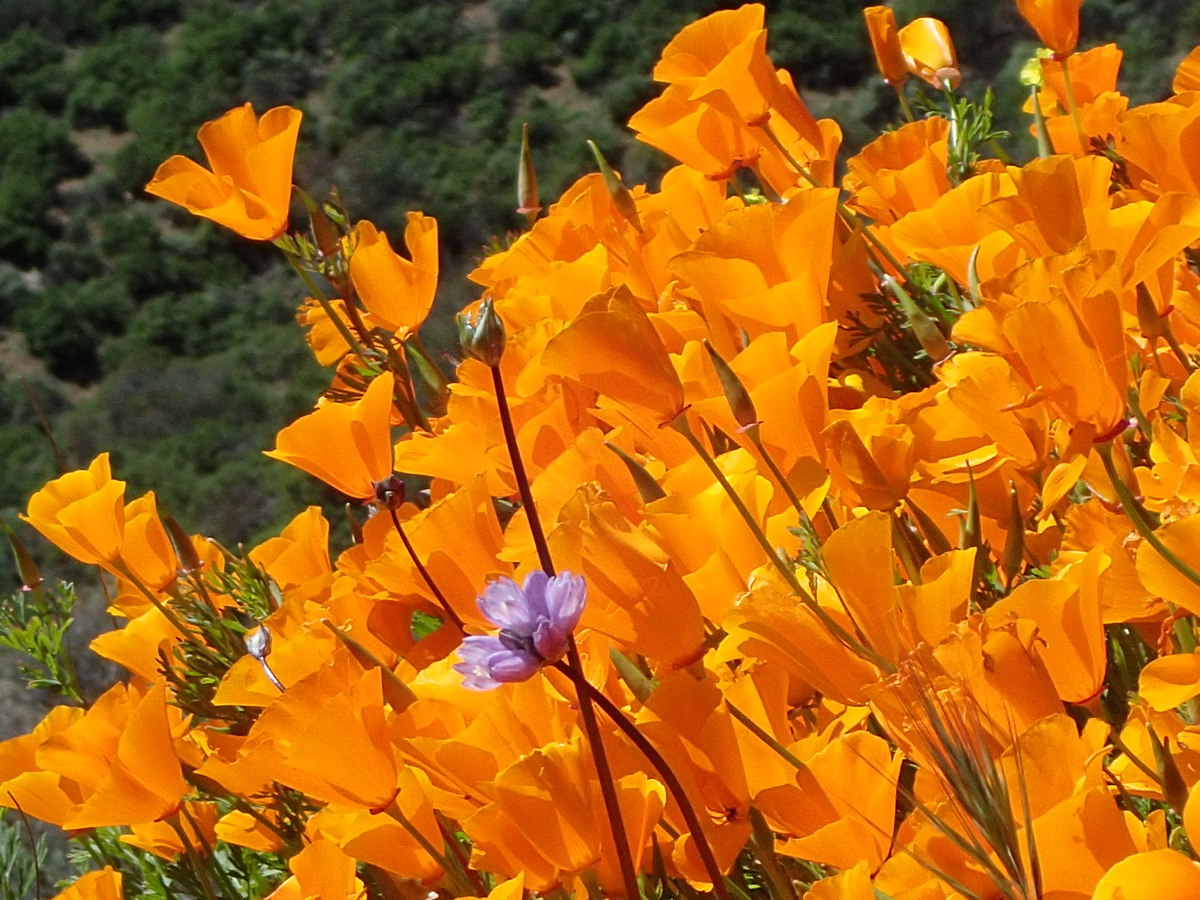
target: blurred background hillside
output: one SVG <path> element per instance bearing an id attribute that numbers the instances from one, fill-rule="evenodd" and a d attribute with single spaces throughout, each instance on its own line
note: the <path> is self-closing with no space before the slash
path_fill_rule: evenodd
<path id="1" fill-rule="evenodd" d="M 337 500 L 309 478 L 261 455 L 280 427 L 309 408 L 327 379 L 310 358 L 292 316 L 302 291 L 271 247 L 254 246 L 141 193 L 157 164 L 175 152 L 198 157 L 197 126 L 248 99 L 259 112 L 284 102 L 305 110 L 295 179 L 317 196 L 337 185 L 353 214 L 395 233 L 410 208 L 436 216 L 441 224 L 443 279 L 429 342 L 445 346 L 447 312 L 473 298 L 464 278 L 491 239 L 517 227 L 514 180 L 521 123 L 529 121 L 544 203 L 593 167 L 584 139 L 593 138 L 630 183 L 656 181 L 669 161 L 630 139 L 623 122 L 658 91 L 649 74 L 664 43 L 686 22 L 728 4 L 683 0 L 604 0 L 0 0 L 0 450 L 0 515 L 12 525 L 31 492 L 58 472 L 29 395 L 35 397 L 72 467 L 84 466 L 101 450 L 113 451 L 115 475 L 128 481 L 130 497 L 153 487 L 164 506 L 189 530 L 211 534 L 230 544 L 260 539 L 306 505 Z M 858 0 L 782 0 L 768 4 L 769 47 L 778 64 L 790 70 L 816 115 L 838 118 L 850 153 L 897 116 L 894 98 L 875 73 Z M 950 25 L 964 72 L 963 91 L 976 96 L 991 83 L 1015 160 L 1031 156 L 1017 73 L 1036 45 L 1009 0 L 897 0 L 898 20 L 934 14 Z M 1175 64 L 1200 40 L 1200 5 L 1193 0 L 1086 0 L 1081 48 L 1115 39 L 1126 51 L 1122 87 L 1137 103 L 1166 96 Z M 56 554 L 22 525 L 21 534 L 48 565 Z M 0 567 L 0 593 L 18 585 L 6 555 Z M 28 725 L 9 717 L 5 734 Z"/>

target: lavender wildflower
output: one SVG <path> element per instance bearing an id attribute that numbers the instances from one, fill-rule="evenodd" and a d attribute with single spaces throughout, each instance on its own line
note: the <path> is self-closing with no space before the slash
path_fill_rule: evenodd
<path id="1" fill-rule="evenodd" d="M 486 618 L 500 628 L 499 635 L 473 635 L 465 638 L 458 652 L 460 661 L 452 667 L 464 677 L 464 686 L 478 690 L 490 690 L 502 683 L 528 680 L 544 665 L 558 660 L 566 653 L 569 637 L 578 623 L 586 602 L 587 588 L 583 577 L 567 572 L 552 577 L 539 570 L 529 574 L 521 587 L 511 578 L 503 577 L 491 582 L 476 602 Z"/>

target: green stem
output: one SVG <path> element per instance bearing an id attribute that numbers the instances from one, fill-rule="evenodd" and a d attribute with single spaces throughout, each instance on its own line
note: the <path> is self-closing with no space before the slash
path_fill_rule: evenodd
<path id="1" fill-rule="evenodd" d="M 1163 337 L 1172 351 L 1186 371 L 1190 374 L 1196 371 L 1196 367 L 1179 344 L 1170 326 L 1168 318 L 1164 314 L 1161 324 Z"/>
<path id="2" fill-rule="evenodd" d="M 1113 460 L 1111 440 L 1096 445 L 1096 449 L 1101 458 L 1107 475 L 1126 513 L 1143 539 L 1169 564 L 1190 581 L 1200 588 L 1200 575 L 1166 546 L 1158 536 L 1140 504 L 1132 494 L 1117 471 Z"/>
<path id="3" fill-rule="evenodd" d="M 761 811 L 751 805 L 749 815 L 752 828 L 751 844 L 766 876 L 768 892 L 772 900 L 795 900 L 796 894 L 792 884 L 780 867 L 774 845 L 775 837 Z"/>
<path id="4" fill-rule="evenodd" d="M 334 309 L 322 290 L 315 283 L 308 272 L 303 269 L 293 257 L 289 256 L 289 260 L 294 270 L 304 283 L 306 287 L 319 304 L 352 352 L 360 358 L 365 359 L 365 353 L 357 338 L 353 335 L 344 322 Z"/>
<path id="5" fill-rule="evenodd" d="M 1081 149 L 1081 153 L 1086 154 L 1088 150 L 1088 142 L 1083 130 L 1073 86 L 1068 67 L 1068 57 L 1063 57 L 1060 61 L 1069 109 Z"/>
<path id="6" fill-rule="evenodd" d="M 804 768 L 804 763 L 771 735 L 763 729 L 739 708 L 727 700 L 726 706 L 732 716 L 740 723 L 784 760 L 797 769 Z"/>
<path id="7" fill-rule="evenodd" d="M 1048 131 L 1047 123 L 1039 102 L 1039 89 L 1037 85 L 1031 85 L 1030 89 L 1035 127 L 1035 132 L 1039 158 L 1046 158 L 1052 155 L 1054 151 Z"/>
<path id="8" fill-rule="evenodd" d="M 674 422 L 674 427 L 691 445 L 729 497 L 735 508 L 772 564 L 784 579 L 790 589 L 822 625 L 851 651 L 890 674 L 895 671 L 895 667 L 887 660 L 852 636 L 824 610 L 799 582 L 794 573 L 779 557 L 741 498 L 704 447 L 694 435 L 684 419 L 680 417 Z"/>
<path id="9" fill-rule="evenodd" d="M 908 124 L 916 120 L 911 106 L 906 96 L 904 86 L 906 82 L 902 81 L 893 86 L 896 93 L 903 116 Z"/>
<path id="10" fill-rule="evenodd" d="M 178 816 L 172 816 L 168 822 L 178 836 L 190 866 L 194 872 L 207 900 L 218 900 L 213 884 L 206 867 L 202 863 L 188 839 L 185 831 L 178 820 Z"/>
<path id="11" fill-rule="evenodd" d="M 446 856 L 438 851 L 433 845 L 416 827 L 400 809 L 397 802 L 393 801 L 386 810 L 386 814 L 400 825 L 434 861 L 438 863 L 446 874 L 459 883 L 455 886 L 460 890 L 460 896 L 471 896 L 474 887 L 466 879 L 456 875 L 456 870 L 450 863 Z"/>
<path id="12" fill-rule="evenodd" d="M 184 804 L 180 810 L 180 814 L 187 820 L 196 836 L 207 858 L 213 862 L 213 872 L 221 886 L 221 890 L 230 898 L 238 898 L 238 893 L 228 879 L 218 863 L 212 846 L 205 837 L 202 829 Z"/>
<path id="13" fill-rule="evenodd" d="M 435 809 L 435 816 L 444 841 L 463 876 L 470 881 L 473 887 L 475 896 L 484 897 L 488 891 L 478 873 L 469 867 L 469 860 L 464 857 L 458 840 L 443 814 Z"/>

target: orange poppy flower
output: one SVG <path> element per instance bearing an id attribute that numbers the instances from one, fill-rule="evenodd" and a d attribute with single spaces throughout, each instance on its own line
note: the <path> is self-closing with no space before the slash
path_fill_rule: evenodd
<path id="1" fill-rule="evenodd" d="M 939 90 L 947 87 L 952 90 L 957 87 L 960 77 L 955 49 L 947 28 L 941 20 L 922 16 L 900 29 L 898 37 L 909 71 Z"/>
<path id="2" fill-rule="evenodd" d="M 391 476 L 393 460 L 390 428 L 394 379 L 389 373 L 374 379 L 358 401 L 351 404 L 327 403 L 278 432 L 275 449 L 264 454 L 282 460 L 315 476 L 347 496 L 360 500 L 374 498 L 374 483 Z"/>
<path id="3" fill-rule="evenodd" d="M 881 223 L 893 223 L 908 213 L 928 208 L 951 187 L 946 172 L 949 144 L 950 122 L 937 116 L 909 123 L 876 139 L 848 161 L 844 185 L 852 195 L 851 205 Z"/>
<path id="4" fill-rule="evenodd" d="M 657 81 L 689 88 L 689 100 L 706 103 L 751 127 L 766 125 L 775 114 L 785 121 L 805 139 L 817 147 L 823 143 L 814 119 L 790 83 L 782 81 L 766 52 L 766 32 L 763 28 L 764 6 L 753 2 L 734 10 L 718 11 L 683 28 L 664 49 L 661 59 L 653 73 Z"/>
<path id="5" fill-rule="evenodd" d="M 1043 44 L 1053 52 L 1057 58 L 1067 57 L 1073 52 L 1078 41 L 1079 31 L 1079 11 L 1083 0 L 1017 0 L 1017 7 L 1022 17 L 1034 28 Z"/>
<path id="6" fill-rule="evenodd" d="M 651 417 L 656 424 L 671 422 L 684 408 L 683 391 L 666 349 L 643 308 L 626 287 L 621 286 L 589 301 L 575 320 L 547 344 L 542 361 L 551 371 L 577 381 L 637 413 Z"/>
<path id="7" fill-rule="evenodd" d="M 1196 46 L 1184 59 L 1177 68 L 1172 84 L 1172 91 L 1177 94 L 1187 91 L 1200 90 L 1200 46 Z"/>
<path id="8" fill-rule="evenodd" d="M 273 240 L 287 228 L 293 158 L 302 113 L 289 106 L 276 107 L 257 119 L 250 102 L 201 127 L 198 137 L 212 171 L 204 168 L 187 157 L 176 155 L 161 164 L 146 188 L 147 192 L 182 206 L 192 213 L 212 220 L 251 240 Z"/>
<path id="9" fill-rule="evenodd" d="M 909 74 L 904 52 L 900 44 L 894 12 L 889 6 L 872 6 L 864 9 L 863 13 L 877 66 L 885 82 L 892 86 L 903 84 L 909 78 Z"/>
<path id="10" fill-rule="evenodd" d="M 62 550 L 85 564 L 104 565 L 116 560 L 120 553 L 123 534 L 125 482 L 112 480 L 108 453 L 101 453 L 87 469 L 70 472 L 48 483 L 30 498 L 27 513 L 21 517 Z"/>
<path id="11" fill-rule="evenodd" d="M 65 890 L 55 896 L 52 900 L 121 900 L 124 896 L 122 874 L 108 865 L 102 869 L 90 872 L 82 876 Z"/>
<path id="12" fill-rule="evenodd" d="M 97 702 L 78 724 L 50 740 L 38 753 L 39 764 L 77 782 L 86 794 L 83 804 L 61 824 L 66 830 L 146 823 L 162 820 L 178 811 L 187 788 L 174 744 L 172 721 L 178 722 L 177 711 L 168 707 L 165 686 L 160 682 L 140 698 L 120 685 L 108 692 L 109 702 Z"/>
<path id="13" fill-rule="evenodd" d="M 1200 865 L 1180 852 L 1172 849 L 1158 849 L 1131 855 L 1114 865 L 1099 881 L 1092 896 L 1094 900 L 1190 900 L 1200 895 Z"/>
<path id="14" fill-rule="evenodd" d="M 356 864 L 354 859 L 340 849 L 331 841 L 319 838 L 310 842 L 289 861 L 288 865 L 293 874 L 268 896 L 265 900 L 306 900 L 311 897 L 323 900 L 363 900 L 367 895 L 362 881 L 355 876 Z"/>
<path id="15" fill-rule="evenodd" d="M 437 221 L 418 212 L 408 212 L 405 243 L 412 257 L 411 261 L 400 256 L 393 250 L 387 236 L 365 220 L 356 226 L 357 244 L 350 258 L 349 273 L 360 300 L 371 316 L 372 323 L 403 336 L 415 332 L 424 320 L 432 305 L 437 285 L 439 266 Z"/>

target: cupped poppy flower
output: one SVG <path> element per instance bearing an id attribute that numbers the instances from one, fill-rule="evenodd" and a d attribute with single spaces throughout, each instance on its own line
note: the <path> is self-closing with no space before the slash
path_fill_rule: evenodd
<path id="1" fill-rule="evenodd" d="M 147 192 L 182 206 L 192 213 L 212 220 L 251 240 L 273 240 L 287 228 L 293 159 L 302 113 L 288 105 L 271 109 L 258 119 L 249 102 L 200 127 L 198 136 L 211 170 L 184 156 L 173 156 L 161 164 L 146 188 Z"/>
<path id="2" fill-rule="evenodd" d="M 939 90 L 947 87 L 952 90 L 958 86 L 960 76 L 955 49 L 946 26 L 941 20 L 929 17 L 923 17 L 915 20 L 900 29 L 898 37 L 909 71 Z"/>
<path id="3" fill-rule="evenodd" d="M 86 873 L 63 891 L 55 896 L 54 900 L 121 900 L 125 895 L 123 889 L 123 875 L 108 865 L 101 869 Z"/>
<path id="4" fill-rule="evenodd" d="M 85 564 L 104 565 L 116 560 L 120 553 L 123 534 L 125 482 L 112 479 L 108 453 L 102 453 L 84 470 L 73 471 L 49 482 L 30 498 L 27 512 L 22 518 L 63 551 Z"/>
<path id="5" fill-rule="evenodd" d="M 485 617 L 500 628 L 499 635 L 473 635 L 465 638 L 459 649 L 460 661 L 453 668 L 464 676 L 464 686 L 478 690 L 492 689 L 505 682 L 523 681 L 533 676 L 544 664 L 558 660 L 566 653 L 569 638 L 580 618 L 587 600 L 587 587 L 583 578 L 566 571 L 552 577 L 539 570 L 529 573 L 521 587 L 511 578 L 503 577 L 490 583 L 477 602 Z"/>
<path id="6" fill-rule="evenodd" d="M 1131 855 L 1117 863 L 1100 879 L 1093 894 L 1093 900 L 1186 900 L 1200 895 L 1200 865 L 1180 852 L 1172 849 L 1160 849 Z"/>
<path id="7" fill-rule="evenodd" d="M 375 496 L 375 483 L 391 476 L 393 461 L 390 427 L 394 379 L 389 373 L 374 379 L 357 402 L 350 404 L 328 403 L 281 430 L 277 435 L 276 448 L 264 455 L 282 460 L 315 476 L 349 497 L 366 500 Z"/>
<path id="8" fill-rule="evenodd" d="M 1073 52 L 1078 41 L 1079 31 L 1079 11 L 1083 0 L 1016 0 L 1019 14 L 1034 28 L 1043 44 L 1053 52 L 1057 58 L 1064 58 Z"/>
<path id="9" fill-rule="evenodd" d="M 437 285 L 439 269 L 437 221 L 419 212 L 408 212 L 404 241 L 412 260 L 403 258 L 393 250 L 386 234 L 378 231 L 372 223 L 365 221 L 359 223 L 356 228 L 358 242 L 349 262 L 350 276 L 361 301 L 371 315 L 372 322 L 390 331 L 403 335 L 415 332 L 424 320 L 432 305 Z"/>

